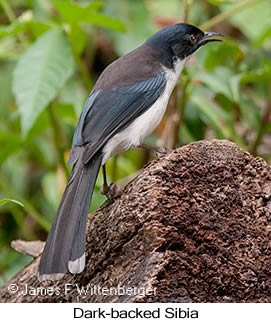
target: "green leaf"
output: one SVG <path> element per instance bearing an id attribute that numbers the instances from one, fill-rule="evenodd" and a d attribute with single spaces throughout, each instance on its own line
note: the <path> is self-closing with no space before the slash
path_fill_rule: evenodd
<path id="1" fill-rule="evenodd" d="M 0 253 L 0 262 L 2 271 L 4 272 L 6 281 L 4 282 L 2 278 L 2 274 L 0 277 L 0 286 L 4 286 L 4 283 L 9 280 L 14 276 L 17 274 L 30 263 L 33 259 L 33 257 L 24 255 L 17 252 L 17 251 L 7 248 L 3 248 Z M 12 236 L 10 236 L 9 240 L 10 242 L 10 240 Z"/>
<path id="2" fill-rule="evenodd" d="M 107 37 L 113 41 L 115 49 L 120 56 L 125 54 L 145 42 L 145 41 L 155 30 L 152 23 L 151 24 L 152 18 L 150 12 L 148 8 L 145 0 L 129 0 L 125 1 L 121 0 L 116 0 L 112 1 L 105 1 L 105 14 L 112 16 L 117 17 L 122 20 L 125 24 L 127 33 L 107 33 Z M 169 1 L 163 1 L 167 6 Z M 155 0 L 150 2 L 156 2 Z"/>
<path id="3" fill-rule="evenodd" d="M 81 22 L 86 19 L 88 19 L 88 16 L 92 14 L 93 12 L 94 11 L 99 9 L 103 7 L 103 3 L 100 1 L 95 1 L 90 4 L 86 6 L 81 6 L 80 4 L 74 3 L 70 1 L 53 1 L 53 4 L 56 9 L 60 12 L 64 20 L 69 23 L 76 23 Z"/>
<path id="4" fill-rule="evenodd" d="M 59 29 L 52 29 L 42 35 L 20 58 L 14 72 L 13 81 L 13 91 L 15 95 L 21 117 L 21 121 L 22 133 L 25 138 L 39 115 L 48 104 L 54 99 L 58 92 L 73 73 L 74 69 L 74 60 L 70 45 L 63 31 Z"/>
<path id="5" fill-rule="evenodd" d="M 227 97 L 231 100 L 237 102 L 239 99 L 239 85 L 241 76 L 240 75 L 236 75 L 230 70 L 229 69 L 220 67 L 216 69 L 214 73 L 203 72 L 198 74 L 197 77 L 198 78 L 210 88 L 217 93 L 221 93 Z"/>
<path id="6" fill-rule="evenodd" d="M 22 141 L 20 137 L 17 134 L 9 132 L 0 132 L 0 147 L 1 145 L 0 154 L 0 165 L 10 156 L 22 148 Z"/>
<path id="7" fill-rule="evenodd" d="M 0 206 L 2 206 L 6 204 L 7 203 L 11 202 L 19 205 L 23 207 L 24 207 L 23 203 L 22 203 L 19 201 L 13 199 L 7 198 L 3 199 L 1 199 L 0 202 Z"/>
<path id="8" fill-rule="evenodd" d="M 0 46 L 0 59 L 1 61 L 9 59 L 10 60 L 16 59 L 17 60 L 19 56 L 18 50 L 18 46 L 17 41 L 15 37 L 5 37 L 1 39 Z"/>
<path id="9" fill-rule="evenodd" d="M 212 4 L 217 6 L 225 4 L 230 4 L 233 2 L 229 0 L 208 0 L 208 2 L 210 2 Z"/>
<path id="10" fill-rule="evenodd" d="M 51 29 L 57 26 L 51 22 L 44 22 L 31 20 L 31 21 L 24 22 L 27 28 L 27 29 L 34 37 L 36 39 L 41 35 Z"/>
<path id="11" fill-rule="evenodd" d="M 216 44 L 214 44 L 208 48 L 207 54 L 204 63 L 205 68 L 209 70 L 213 70 L 214 69 L 218 66 L 228 66 L 235 67 L 235 65 L 240 64 L 245 58 L 245 54 L 243 50 L 241 49 L 240 45 L 236 43 L 237 42 L 230 40 L 228 40 L 222 43 Z"/>
<path id="12" fill-rule="evenodd" d="M 77 123 L 78 119 L 76 116 L 76 115 L 73 104 L 57 103 L 52 106 L 57 115 L 58 115 L 63 122 L 64 123 L 74 126 Z"/>
<path id="13" fill-rule="evenodd" d="M 269 40 L 270 43 L 271 37 L 271 26 L 269 27 L 265 30 L 262 33 L 257 40 L 254 41 L 253 44 L 255 47 L 260 47 L 264 44 L 266 40 Z"/>
<path id="14" fill-rule="evenodd" d="M 218 77 L 214 74 L 216 73 L 199 73 L 197 76 L 200 80 L 217 93 L 221 93 L 228 97 L 232 96 L 231 95 L 229 88 L 224 78 Z"/>
<path id="15" fill-rule="evenodd" d="M 185 110 L 185 116 L 184 121 L 181 127 L 180 126 L 181 131 L 185 133 L 187 139 L 188 138 L 189 138 L 189 142 L 204 139 L 205 129 L 205 124 L 202 120 L 201 115 L 202 113 L 199 108 L 195 104 L 191 102 L 190 98 L 189 97 L 187 104 L 187 106 Z M 180 138 L 182 139 L 181 135 Z"/>
<path id="16" fill-rule="evenodd" d="M 65 21 L 70 24 L 87 23 L 99 26 L 107 27 L 108 28 L 122 32 L 126 31 L 125 30 L 125 26 L 120 20 L 111 18 L 107 16 L 94 12 L 99 9 L 103 6 L 103 3 L 99 1 L 93 2 L 85 6 L 75 3 L 68 1 L 54 1 L 53 3 L 54 7 L 58 10 Z"/>
<path id="17" fill-rule="evenodd" d="M 12 76 L 15 65 L 13 62 L 8 62 L 6 63 L 0 63 L 0 67 L 1 71 L 0 76 L 0 87 L 1 91 L 0 100 L 0 117 L 4 119 L 2 119 L 1 122 L 5 120 L 5 125 L 6 123 L 5 117 L 6 118 L 7 117 L 9 116 L 9 112 L 7 108 L 9 105 L 13 96 L 12 95 Z"/>
<path id="18" fill-rule="evenodd" d="M 229 78 L 228 83 L 229 81 L 229 86 L 232 96 L 233 101 L 235 102 L 239 102 L 240 99 L 239 94 L 239 90 L 240 80 L 242 76 L 241 75 L 240 73 Z"/>
<path id="19" fill-rule="evenodd" d="M 9 25 L 1 26 L 0 27 L 0 38 L 3 37 L 17 34 L 22 32 L 29 31 L 33 34 L 36 39 L 39 36 L 43 33 L 57 25 L 52 22 L 45 22 L 30 20 L 26 20 L 28 21 L 15 21 Z"/>
<path id="20" fill-rule="evenodd" d="M 255 40 L 270 26 L 271 0 L 263 0 L 261 1 L 255 2 L 250 6 L 246 8 L 241 10 L 230 17 L 229 16 L 229 21 L 239 28 L 249 39 Z M 227 4 L 224 9 L 227 10 L 229 6 Z"/>
<path id="21" fill-rule="evenodd" d="M 12 24 L 4 26 L 0 26 L 0 37 L 2 37 L 16 34 L 21 32 L 25 30 L 26 28 L 26 27 L 23 23 L 16 21 L 12 23 Z"/>
<path id="22" fill-rule="evenodd" d="M 60 103 L 68 104 L 72 104 L 74 107 L 75 112 L 76 116 L 76 122 L 79 118 L 81 113 L 87 97 L 89 93 L 86 90 L 83 84 L 81 79 L 77 76 L 79 75 L 74 74 L 68 81 L 60 92 L 58 98 L 58 99 Z M 75 122 L 74 126 L 76 126 Z"/>
<path id="23" fill-rule="evenodd" d="M 224 125 L 222 121 L 226 119 L 227 119 L 227 114 L 220 108 L 212 103 L 210 99 L 210 95 L 209 91 L 203 88 L 198 86 L 194 92 L 191 98 L 192 102 L 197 105 L 201 112 L 207 117 L 208 121 L 209 124 L 213 127 L 216 132 L 217 136 L 221 139 L 230 137 L 229 136 L 229 131 Z"/>
<path id="24" fill-rule="evenodd" d="M 70 27 L 70 29 L 68 33 L 69 39 L 74 52 L 79 55 L 82 53 L 86 45 L 87 41 L 87 36 L 84 30 L 82 29 L 80 25 L 76 24 L 71 24 Z"/>
<path id="25" fill-rule="evenodd" d="M 117 31 L 124 32 L 125 32 L 125 26 L 120 20 L 114 19 L 111 18 L 105 15 L 97 13 L 92 13 L 85 22 L 98 26 L 106 27 Z"/>
<path id="26" fill-rule="evenodd" d="M 59 199 L 60 201 L 61 196 L 59 196 L 59 192 L 57 179 L 56 172 L 48 172 L 43 176 L 42 181 L 42 185 L 44 196 L 56 210 L 59 204 Z"/>
<path id="27" fill-rule="evenodd" d="M 256 69 L 253 70 L 243 74 L 241 79 L 241 83 L 243 84 L 252 83 L 260 83 L 265 85 L 269 85 L 271 81 L 271 62 L 268 60 L 263 60 L 263 61 L 260 68 Z"/>
<path id="28" fill-rule="evenodd" d="M 212 127 L 215 132 L 215 134 L 219 139 L 230 138 L 236 142 L 240 147 L 245 148 L 245 144 L 244 144 L 242 139 L 237 133 L 235 129 L 235 125 L 232 116 L 232 114 L 225 111 L 219 106 L 213 102 L 211 93 L 208 89 L 198 86 L 193 92 L 191 100 L 194 104 L 196 104 L 199 109 L 202 113 L 202 118 L 204 122 L 208 125 Z"/>
<path id="29" fill-rule="evenodd" d="M 255 102 L 254 103 L 255 98 L 253 98 L 253 93 L 251 98 L 249 94 L 242 93 L 241 97 L 240 98 L 240 112 L 241 110 L 243 124 L 247 126 L 250 130 L 253 129 L 257 129 L 262 126 L 261 125 L 262 120 L 261 119 L 261 111 Z"/>

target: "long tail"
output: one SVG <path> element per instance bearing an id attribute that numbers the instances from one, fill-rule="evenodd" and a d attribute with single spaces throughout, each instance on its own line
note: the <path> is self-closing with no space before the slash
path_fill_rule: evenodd
<path id="1" fill-rule="evenodd" d="M 38 273 L 38 277 L 40 281 L 49 279 L 54 280 L 62 278 L 69 268 L 70 273 L 77 273 L 82 272 L 85 266 L 85 252 L 86 224 L 89 206 L 97 177 L 102 160 L 102 154 L 96 154 L 86 166 L 79 159 L 76 163 L 73 168 L 54 221 L 47 239 L 45 247 L 41 257 Z"/>

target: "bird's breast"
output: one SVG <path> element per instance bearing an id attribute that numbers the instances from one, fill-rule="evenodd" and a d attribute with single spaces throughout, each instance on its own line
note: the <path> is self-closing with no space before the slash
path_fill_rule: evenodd
<path id="1" fill-rule="evenodd" d="M 103 164 L 112 156 L 124 150 L 140 145 L 149 134 L 151 134 L 160 122 L 166 110 L 169 99 L 172 92 L 186 61 L 180 61 L 175 64 L 175 69 L 173 70 L 163 67 L 166 73 L 166 86 L 164 91 L 150 108 L 140 116 L 133 121 L 129 126 L 118 133 L 111 138 L 104 147 L 103 151 L 104 153 Z"/>

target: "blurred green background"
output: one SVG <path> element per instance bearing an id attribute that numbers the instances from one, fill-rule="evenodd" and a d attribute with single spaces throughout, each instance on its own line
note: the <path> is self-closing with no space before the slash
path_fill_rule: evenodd
<path id="1" fill-rule="evenodd" d="M 232 140 L 242 148 L 271 162 L 271 85 L 271 0 L 208 0 L 115 0 L 91 1 L 0 0 L 0 201 L 0 287 L 33 258 L 16 252 L 10 246 L 11 240 L 45 240 L 63 192 L 69 171 L 66 165 L 75 126 L 86 99 L 99 74 L 110 62 L 141 44 L 154 32 L 169 24 L 180 22 L 189 22 L 207 30 L 218 31 L 227 36 L 224 43 L 212 43 L 201 49 L 190 61 L 183 73 L 170 101 L 167 113 L 157 130 L 146 141 L 160 146 L 177 147 L 197 140 L 215 138 Z M 108 163 L 109 180 L 127 182 L 130 176 L 153 157 L 147 152 L 138 149 L 123 153 Z M 90 210 L 96 209 L 105 199 L 99 192 L 102 182 L 100 173 Z"/>

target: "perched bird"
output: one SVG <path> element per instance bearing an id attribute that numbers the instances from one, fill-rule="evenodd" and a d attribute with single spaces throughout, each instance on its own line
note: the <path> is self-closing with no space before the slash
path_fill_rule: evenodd
<path id="1" fill-rule="evenodd" d="M 72 273 L 81 273 L 85 266 L 85 252 L 86 224 L 89 207 L 99 169 L 103 165 L 104 179 L 104 193 L 110 197 L 110 187 L 106 183 L 105 163 L 112 156 L 124 150 L 134 147 L 142 146 L 144 138 L 150 134 L 157 126 L 165 113 L 170 95 L 186 62 L 195 51 L 209 42 L 221 40 L 213 37 L 223 35 L 213 32 L 204 32 L 194 26 L 182 23 L 178 23 L 166 27 L 149 38 L 144 44 L 110 64 L 99 77 L 86 102 L 74 134 L 69 163 L 73 168 L 51 229 L 39 264 L 38 275 L 40 280 L 53 279 L 60 279 L 68 270 Z"/>

